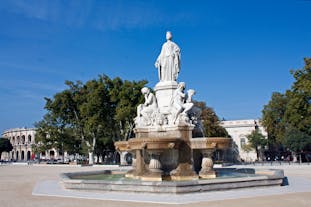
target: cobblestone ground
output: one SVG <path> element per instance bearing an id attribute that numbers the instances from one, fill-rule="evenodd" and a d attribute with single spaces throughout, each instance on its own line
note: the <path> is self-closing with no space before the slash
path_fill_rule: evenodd
<path id="1" fill-rule="evenodd" d="M 68 207 L 72 206 L 76 207 L 117 206 L 137 207 L 160 206 L 173 206 L 171 205 L 146 203 L 123 202 L 119 201 L 108 201 L 84 199 L 72 198 L 50 197 L 40 196 L 33 196 L 32 191 L 36 183 L 46 180 L 59 180 L 59 174 L 65 172 L 84 171 L 99 170 L 104 168 L 102 167 L 88 167 L 66 166 L 46 166 L 48 165 L 32 166 L 4 165 L 0 167 L 0 206 L 3 207 L 15 206 L 13 207 L 21 206 L 25 207 L 30 206 L 55 207 L 64 206 Z M 261 196 L 249 198 L 230 199 L 226 200 L 205 202 L 181 205 L 182 206 L 190 206 L 227 207 L 242 207 L 246 206 L 259 207 L 268 206 L 279 207 L 311 207 L 311 188 L 309 192 L 284 194 L 280 195 L 266 196 Z M 302 177 L 311 180 L 311 166 L 306 165 L 302 166 L 275 166 L 272 168 L 281 168 L 285 170 L 285 175 L 289 177 Z"/>

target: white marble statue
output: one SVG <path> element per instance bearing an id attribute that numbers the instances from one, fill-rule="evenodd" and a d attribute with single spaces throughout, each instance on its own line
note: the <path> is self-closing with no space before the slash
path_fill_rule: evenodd
<path id="1" fill-rule="evenodd" d="M 174 125 L 177 119 L 180 114 L 185 115 L 190 111 L 194 104 L 192 102 L 192 95 L 194 95 L 194 90 L 192 90 L 187 99 L 185 92 L 184 94 L 185 84 L 184 82 L 180 82 L 178 85 L 177 89 L 174 92 L 172 100 L 172 108 L 174 112 L 173 118 L 174 116 L 173 121 Z"/>
<path id="2" fill-rule="evenodd" d="M 162 47 L 161 52 L 157 59 L 155 63 L 155 67 L 158 69 L 159 79 L 161 81 L 176 81 L 180 70 L 180 49 L 177 44 L 171 41 L 172 40 L 172 36 L 171 32 L 167 31 L 166 36 L 167 42 L 164 43 Z"/>
<path id="3" fill-rule="evenodd" d="M 194 94 L 195 96 L 195 90 L 193 89 L 189 89 L 187 92 L 187 96 L 186 103 L 192 103 L 193 102 L 192 98 Z"/>
<path id="4" fill-rule="evenodd" d="M 146 126 L 150 125 L 153 123 L 155 114 L 158 110 L 157 102 L 156 98 L 154 94 L 150 92 L 149 88 L 145 87 L 141 89 L 141 91 L 144 96 L 145 100 L 144 104 L 140 104 L 137 108 L 137 116 L 135 121 L 137 125 L 141 125 Z"/>
<path id="5" fill-rule="evenodd" d="M 194 123 L 195 125 L 199 120 L 200 122 L 200 117 L 202 113 L 202 111 L 199 107 L 195 106 L 194 105 L 192 98 L 192 97 L 195 93 L 195 90 L 191 89 L 190 88 L 187 92 L 187 97 L 186 102 L 185 104 L 189 106 L 187 107 L 191 109 L 187 112 L 189 116 L 189 117 Z"/>
<path id="6" fill-rule="evenodd" d="M 193 104 L 191 108 L 187 113 L 190 119 L 191 123 L 195 125 L 194 133 L 196 134 L 196 137 L 204 137 L 204 129 L 203 125 L 201 121 L 201 116 L 202 112 L 201 108 L 198 107 Z M 190 88 L 187 92 L 187 96 L 186 103 L 193 103 L 192 97 L 195 93 L 195 90 L 191 89 Z"/>

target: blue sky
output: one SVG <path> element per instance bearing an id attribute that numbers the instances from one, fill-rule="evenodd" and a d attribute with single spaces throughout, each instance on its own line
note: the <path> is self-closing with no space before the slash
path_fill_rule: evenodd
<path id="1" fill-rule="evenodd" d="M 120 1 L 116 0 L 106 1 L 71 0 L 65 1 L 53 0 L 2 0 L 0 7 L 0 130 L 25 126 L 30 127 L 44 115 L 44 97 L 49 97 L 65 88 L 64 80 L 79 80 L 86 81 L 104 73 L 113 78 L 119 75 L 122 79 L 135 80 L 147 79 L 151 88 L 158 82 L 154 63 L 165 40 L 165 31 L 170 30 L 173 34 L 173 40 L 180 46 L 182 54 L 182 66 L 178 81 L 185 81 L 188 87 L 198 91 L 194 99 L 206 101 L 207 105 L 214 108 L 219 117 L 227 119 L 249 119 L 260 118 L 263 105 L 269 101 L 272 92 L 277 91 L 282 92 L 289 88 L 293 80 L 289 72 L 290 69 L 297 69 L 303 67 L 303 57 L 311 57 L 311 32 L 310 21 L 311 1 L 303 0 L 244 1 L 240 0 L 232 1 L 140 1 L 130 0 Z"/>

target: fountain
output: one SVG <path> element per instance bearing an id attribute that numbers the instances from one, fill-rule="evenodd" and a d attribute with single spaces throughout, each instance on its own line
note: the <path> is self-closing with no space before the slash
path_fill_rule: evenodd
<path id="1" fill-rule="evenodd" d="M 78 177 L 85 174 L 83 173 L 67 174 L 63 175 L 63 182 L 66 188 L 75 189 L 92 189 L 151 192 L 163 192 L 180 193 L 201 191 L 217 189 L 227 189 L 231 188 L 267 185 L 280 185 L 284 176 L 282 171 L 258 171 L 252 170 L 252 173 L 244 173 L 244 179 L 239 176 L 228 179 L 215 179 L 217 174 L 213 167 L 212 155 L 215 150 L 225 150 L 231 148 L 232 142 L 232 138 L 222 137 L 204 137 L 202 124 L 200 119 L 201 111 L 198 107 L 194 106 L 192 99 L 195 92 L 192 88 L 185 92 L 186 84 L 183 82 L 177 82 L 178 75 L 180 70 L 180 49 L 172 40 L 172 34 L 167 31 L 166 36 L 167 41 L 163 44 L 161 52 L 155 63 L 156 68 L 158 69 L 159 81 L 154 88 L 155 94 L 152 93 L 149 88 L 144 87 L 141 91 L 145 98 L 145 102 L 137 107 L 137 116 L 135 119 L 135 137 L 126 141 L 120 141 L 115 143 L 116 150 L 120 152 L 126 151 L 131 153 L 133 158 L 132 165 L 132 169 L 123 174 L 125 178 L 117 181 L 108 180 L 104 181 L 84 180 Z M 107 171 L 97 173 L 99 174 L 107 174 Z M 197 171 L 194 166 L 201 166 Z"/>
<path id="2" fill-rule="evenodd" d="M 211 138 L 203 137 L 202 125 L 200 119 L 201 110 L 192 103 L 192 96 L 196 93 L 192 88 L 186 93 L 184 92 L 186 85 L 184 82 L 176 83 L 180 68 L 180 49 L 172 40 L 172 34 L 167 32 L 166 37 L 167 41 L 163 44 L 161 52 L 155 64 L 158 69 L 159 81 L 154 89 L 155 95 L 147 88 L 143 88 L 142 92 L 145 97 L 145 103 L 138 106 L 135 121 L 136 127 L 134 130 L 136 137 L 128 141 L 115 143 L 116 150 L 121 151 L 130 151 L 133 155 L 133 169 L 126 174 L 126 177 L 136 178 L 145 181 L 182 180 L 195 180 L 201 178 L 215 178 L 216 176 L 213 166 L 213 162 L 211 158 L 214 150 L 230 148 L 232 140 L 229 138 Z M 200 150 L 203 156 L 201 170 L 198 175 L 194 170 L 193 150 Z"/>

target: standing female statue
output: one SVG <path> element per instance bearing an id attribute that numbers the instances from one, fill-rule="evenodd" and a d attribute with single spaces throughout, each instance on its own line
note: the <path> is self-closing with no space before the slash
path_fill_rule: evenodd
<path id="1" fill-rule="evenodd" d="M 176 81 L 180 70 L 180 49 L 177 44 L 171 41 L 172 40 L 172 36 L 171 32 L 167 31 L 166 36 L 167 42 L 164 43 L 162 47 L 161 52 L 157 59 L 155 63 L 155 67 L 158 69 L 159 79 L 161 81 Z"/>

